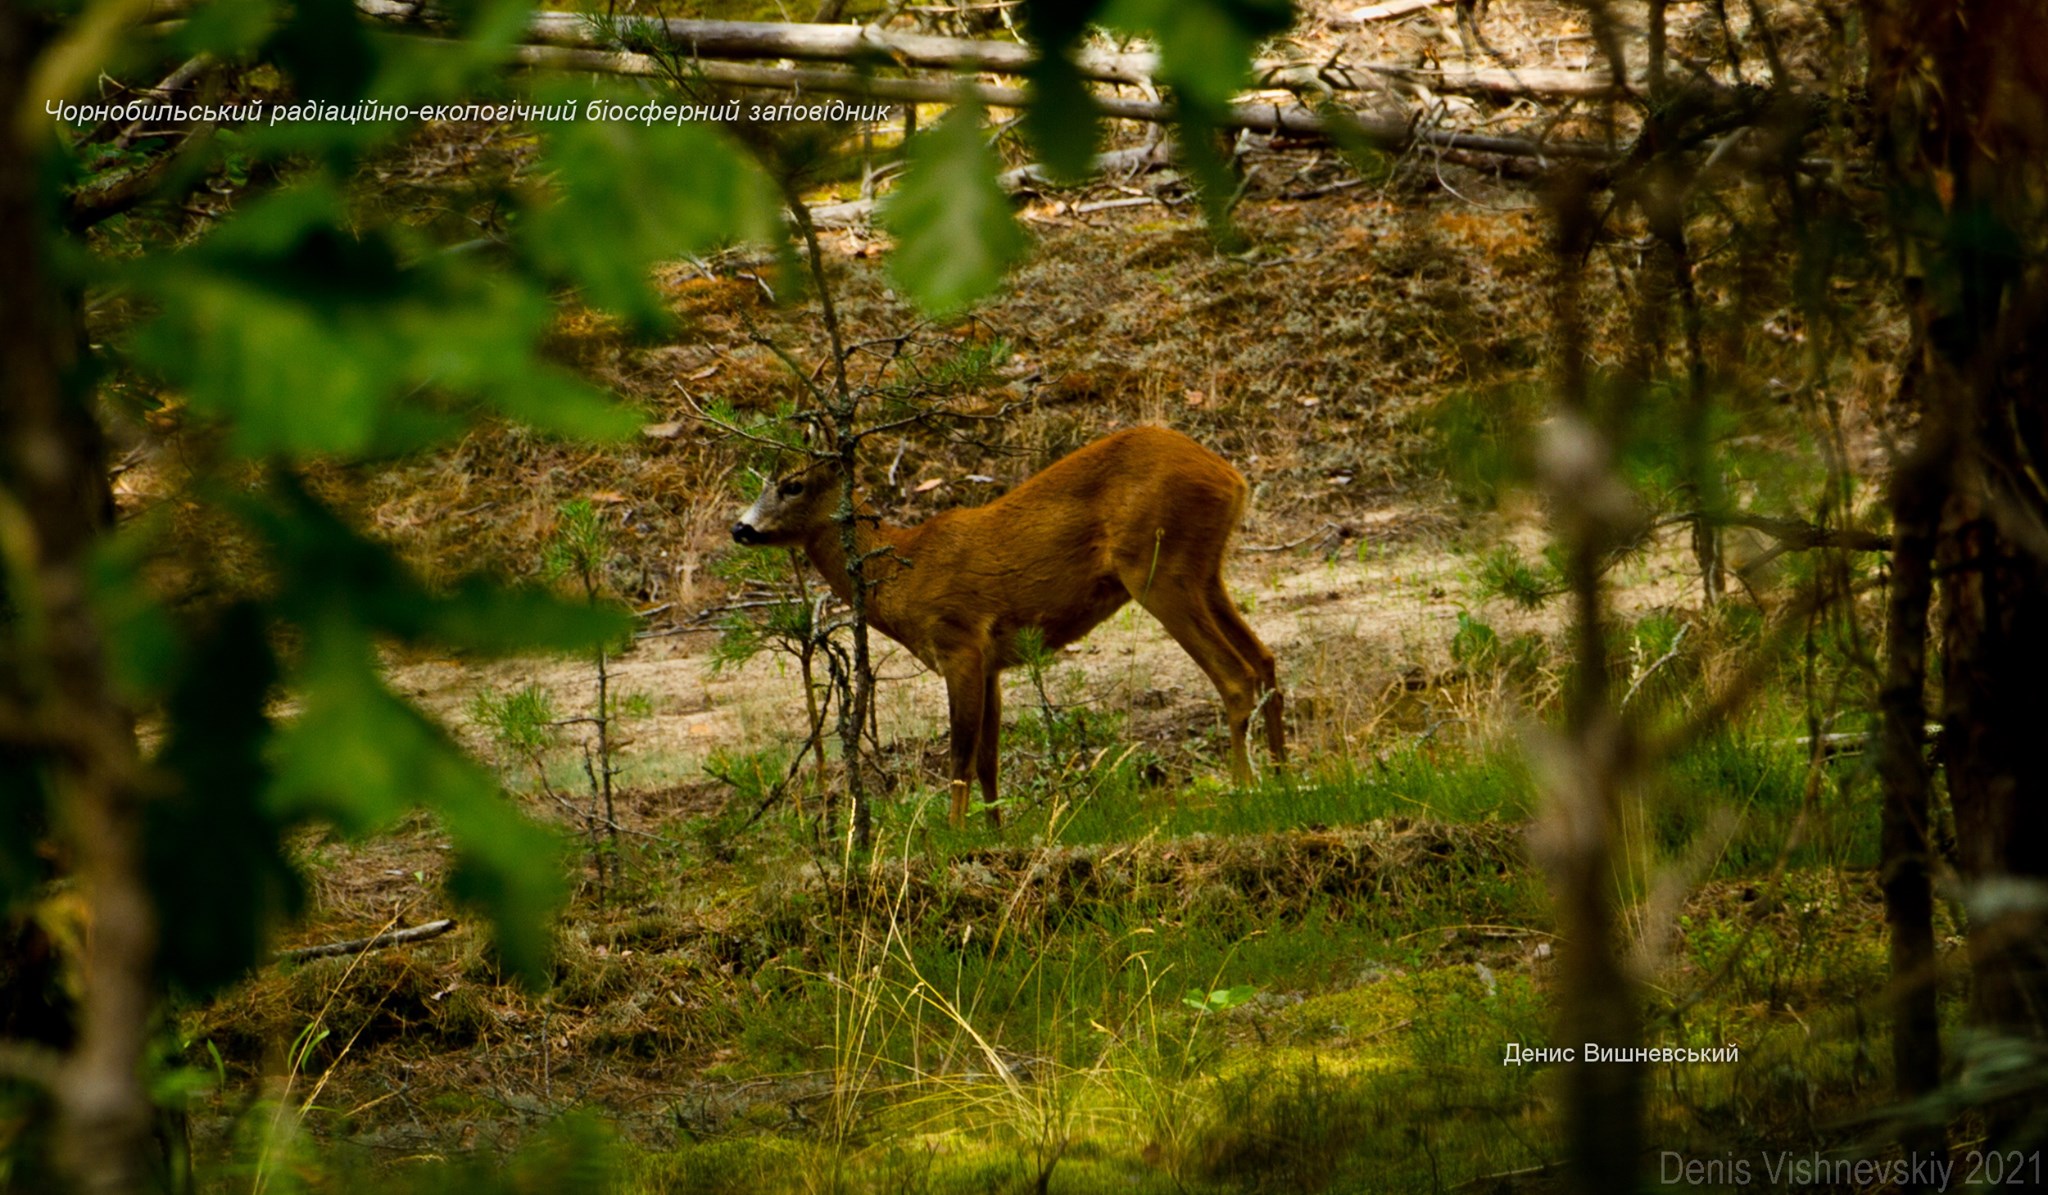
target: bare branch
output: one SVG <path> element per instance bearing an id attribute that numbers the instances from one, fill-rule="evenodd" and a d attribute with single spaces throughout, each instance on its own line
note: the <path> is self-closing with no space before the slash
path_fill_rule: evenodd
<path id="1" fill-rule="evenodd" d="M 364 938 L 277 951 L 277 960 L 297 962 L 329 957 L 358 954 L 372 950 L 429 940 L 446 934 L 457 927 L 458 923 L 455 919 L 440 919 L 409 928 L 387 931 Z"/>
<path id="2" fill-rule="evenodd" d="M 1854 551 L 1887 552 L 1892 548 L 1891 538 L 1885 533 L 1842 528 L 1831 528 L 1792 518 L 1740 513 L 1720 513 L 1692 510 L 1672 514 L 1656 520 L 1655 528 L 1706 521 L 1709 525 L 1737 527 L 1758 531 L 1778 541 L 1783 550 L 1833 549 Z"/>
<path id="3" fill-rule="evenodd" d="M 1677 657 L 1690 626 L 1681 625 L 1669 649 L 1640 673 L 1632 682 L 1619 703 L 1619 710 L 1625 713 L 1644 684 L 1657 672 Z"/>

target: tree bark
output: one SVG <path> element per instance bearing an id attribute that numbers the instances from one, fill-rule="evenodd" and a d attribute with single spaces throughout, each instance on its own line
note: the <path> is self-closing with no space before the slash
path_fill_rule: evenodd
<path id="1" fill-rule="evenodd" d="M 1616 707 L 1611 690 L 1602 576 L 1608 552 L 1627 535 L 1634 502 L 1612 469 L 1613 429 L 1592 397 L 1585 365 L 1588 330 L 1583 309 L 1582 264 L 1597 223 L 1590 208 L 1590 179 L 1567 177 L 1552 200 L 1557 233 L 1554 295 L 1559 364 L 1559 412 L 1538 449 L 1538 466 L 1566 555 L 1565 579 L 1572 605 L 1572 656 L 1561 735 L 1547 754 L 1544 802 L 1531 832 L 1532 851 L 1548 873 L 1561 933 L 1557 1046 L 1582 1052 L 1565 1066 L 1566 1161 L 1576 1189 L 1597 1192 L 1637 1190 L 1642 1148 L 1641 1069 L 1631 1063 L 1598 1061 L 1583 1054 L 1590 1047 L 1629 1049 L 1641 1043 L 1637 982 L 1622 958 L 1615 898 L 1616 834 L 1621 805 L 1637 766 L 1634 730 Z"/>
<path id="2" fill-rule="evenodd" d="M 1964 480 L 1948 505 L 1936 564 L 1943 575 L 1941 632 L 1943 693 L 1941 750 L 1956 826 L 1958 862 L 1970 916 L 1971 1018 L 1984 1028 L 2040 1046 L 2048 1037 L 2048 832 L 2048 754 L 2041 751 L 2040 683 L 2048 668 L 2048 569 L 2042 500 L 2027 472 L 2048 450 L 2048 373 L 2039 357 L 2048 322 L 2040 319 L 2015 339 L 2028 349 L 1991 362 L 1994 377 L 1974 399 L 1973 442 L 1963 461 Z M 2018 1126 L 2026 1109 L 2007 1104 L 1986 1111 L 1994 1143 Z"/>
<path id="3" fill-rule="evenodd" d="M 74 875 L 84 895 L 89 922 L 76 1044 L 57 1076 L 54 1160 L 78 1195 L 115 1195 L 140 1189 L 149 1170 L 152 1113 L 140 1070 L 154 998 L 155 919 L 143 875 L 135 735 L 131 716 L 113 692 L 89 598 L 88 564 L 94 542 L 111 524 L 113 506 L 101 433 L 91 413 L 82 308 L 76 288 L 58 275 L 48 252 L 55 197 L 43 193 L 44 155 L 50 130 L 28 89 L 48 34 L 21 5 L 0 5 L 0 256 L 11 274 L 0 290 L 0 544 L 12 584 L 0 609 L 0 653 L 12 655 L 13 675 L 0 684 L 0 702 L 21 705 L 22 721 L 39 732 L 27 749 L 41 756 Z"/>
<path id="4" fill-rule="evenodd" d="M 1934 560 L 1940 595 L 1942 762 L 1956 822 L 1958 866 L 1970 919 L 1971 1016 L 1978 1026 L 2037 1056 L 2048 1038 L 2048 921 L 2042 914 L 2048 876 L 2048 757 L 2040 748 L 2039 688 L 2048 660 L 2048 503 L 2039 469 L 2048 447 L 2048 295 L 2037 246 L 2048 188 L 2048 78 L 2037 49 L 2048 42 L 2048 13 L 2041 5 L 1979 0 L 1866 0 L 1871 56 L 1870 89 L 1883 157 L 1892 174 L 1900 270 L 1930 389 L 1930 417 L 1954 421 L 1953 481 L 1936 534 Z M 2007 1145 L 2027 1110 L 2018 1096 L 1982 1109 L 1991 1146 Z"/>
<path id="5" fill-rule="evenodd" d="M 1934 1093 L 1941 1083 L 1941 1044 L 1937 1014 L 1939 975 L 1934 939 L 1929 822 L 1931 781 L 1926 758 L 1926 649 L 1933 584 L 1932 566 L 1941 511 L 1946 497 L 1951 445 L 1939 417 L 1925 421 L 1914 453 L 1897 465 L 1888 496 L 1893 526 L 1890 587 L 1886 607 L 1885 676 L 1880 698 L 1877 767 L 1882 791 L 1880 875 L 1889 935 L 1894 1093 L 1905 1104 Z M 1946 1157 L 1946 1136 L 1940 1125 L 1916 1124 L 1907 1129 L 1900 1144 L 1911 1156 Z"/>

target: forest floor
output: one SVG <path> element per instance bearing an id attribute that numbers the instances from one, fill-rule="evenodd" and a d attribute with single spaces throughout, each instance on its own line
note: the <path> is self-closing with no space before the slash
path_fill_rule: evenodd
<path id="1" fill-rule="evenodd" d="M 1250 248 L 1219 254 L 1184 192 L 1149 178 L 1030 199 L 1022 211 L 1037 248 L 997 297 L 957 322 L 922 321 L 890 292 L 881 242 L 861 229 L 826 234 L 828 268 L 849 341 L 894 348 L 855 360 L 876 393 L 961 413 L 870 446 L 870 497 L 899 522 L 989 499 L 1077 445 L 1137 422 L 1176 426 L 1231 460 L 1254 486 L 1227 576 L 1247 620 L 1278 655 L 1296 767 L 1239 793 L 1223 782 L 1221 714 L 1207 681 L 1147 615 L 1127 609 L 1042 673 L 1006 677 L 1005 828 L 943 826 L 943 686 L 893 644 L 880 649 L 878 851 L 852 864 L 820 830 L 812 775 L 768 801 L 804 741 L 805 695 L 786 656 L 721 659 L 719 618 L 747 613 L 726 529 L 772 464 L 700 418 L 712 409 L 765 418 L 803 392 L 761 336 L 812 366 L 826 358 L 813 306 L 768 301 L 781 276 L 768 258 L 676 264 L 659 278 L 681 329 L 648 343 L 583 313 L 563 317 L 556 354 L 644 411 L 645 435 L 610 449 L 566 448 L 502 426 L 480 429 L 449 451 L 324 478 L 322 484 L 433 579 L 480 569 L 533 577 L 564 502 L 591 502 L 614 537 L 606 587 L 642 614 L 634 646 L 611 659 L 620 837 L 601 874 L 581 837 L 588 737 L 572 726 L 535 758 L 494 743 L 477 703 L 536 686 L 561 719 L 595 708 L 592 660 L 392 655 L 390 681 L 501 770 L 534 817 L 560 825 L 578 877 L 547 994 L 499 983 L 480 924 L 410 947 L 268 969 L 180 1019 L 189 1054 L 226 1080 L 194 1105 L 202 1161 L 228 1177 L 371 1167 L 395 1183 L 408 1160 L 529 1147 L 537 1175 L 587 1135 L 611 1140 L 636 1191 L 1413 1189 L 1538 1189 L 1555 1177 L 1555 1071 L 1503 1064 L 1510 1044 L 1548 1044 L 1553 936 L 1542 880 L 1523 850 L 1564 656 L 1557 603 L 1512 601 L 1499 579 L 1509 562 L 1542 567 L 1542 506 L 1443 455 L 1465 412 L 1524 410 L 1546 380 L 1551 260 L 1540 201 L 1508 180 L 1416 156 L 1357 171 L 1332 153 L 1256 146 L 1238 221 Z M 1654 1141 L 1698 1152 L 1851 1139 L 1830 1122 L 1877 1079 L 1865 1009 L 1883 989 L 1866 767 L 1808 750 L 1810 701 L 1770 687 L 1645 784 L 1617 881 L 1648 988 L 1651 1044 L 1741 1050 L 1742 1063 L 1646 1065 Z M 1680 526 L 1650 538 L 1610 573 L 1621 685 L 1675 717 L 1733 680 L 1780 599 L 1768 570 L 1709 610 Z M 312 896 L 287 945 L 344 939 L 444 915 L 445 842 L 423 818 L 362 843 L 316 835 L 301 845 Z M 1800 350 L 1784 280 L 1706 270 L 1712 337 L 1748 362 L 1762 407 L 1784 406 L 1786 470 L 1815 469 L 1800 411 L 1761 379 L 1795 376 Z M 1837 380 L 1847 452 L 1874 455 L 1892 326 L 1872 301 L 1873 346 Z M 1596 341 L 1619 356 L 1628 298 L 1595 277 Z M 468 129 L 468 161 L 518 151 Z M 127 503 L 157 496 L 141 469 L 123 480 Z M 446 159 L 430 136 L 414 162 Z"/>

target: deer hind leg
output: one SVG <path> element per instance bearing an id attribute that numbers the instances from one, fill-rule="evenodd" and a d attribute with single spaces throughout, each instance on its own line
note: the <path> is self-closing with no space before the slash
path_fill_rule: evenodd
<path id="1" fill-rule="evenodd" d="M 1213 602 L 1206 595 L 1181 589 L 1145 585 L 1148 571 L 1141 569 L 1123 579 L 1130 592 L 1165 628 L 1213 682 L 1223 703 L 1231 737 L 1230 760 L 1234 782 L 1247 787 L 1252 781 L 1246 743 L 1249 720 L 1260 695 L 1259 671 L 1253 662 L 1244 657 L 1224 627 Z"/>
<path id="2" fill-rule="evenodd" d="M 1273 654 L 1244 621 L 1219 580 L 1207 594 L 1207 601 L 1213 617 L 1241 658 L 1248 662 L 1253 670 L 1257 687 L 1256 707 L 1262 712 L 1268 749 L 1275 764 L 1283 766 L 1286 762 L 1283 695 L 1277 682 L 1276 660 Z"/>
<path id="3" fill-rule="evenodd" d="M 948 691 L 950 722 L 950 796 L 949 823 L 956 828 L 963 827 L 969 800 L 970 782 L 983 751 L 982 742 L 989 671 L 979 653 L 964 653 L 946 661 L 945 676 Z"/>
<path id="4" fill-rule="evenodd" d="M 975 762 L 978 777 L 991 827 L 999 827 L 1001 819 L 997 802 L 998 752 L 1000 737 L 1000 687 L 998 670 L 989 667 L 985 673 L 981 723 Z"/>

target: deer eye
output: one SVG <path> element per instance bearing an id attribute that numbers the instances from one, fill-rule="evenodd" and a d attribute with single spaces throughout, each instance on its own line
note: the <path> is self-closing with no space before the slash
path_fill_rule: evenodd
<path id="1" fill-rule="evenodd" d="M 790 479 L 782 482 L 778 487 L 778 494 L 783 497 L 793 497 L 802 493 L 806 487 L 801 481 Z"/>

